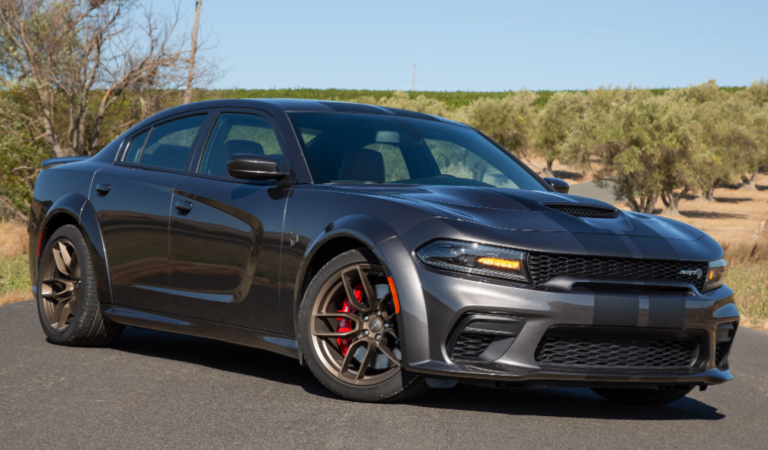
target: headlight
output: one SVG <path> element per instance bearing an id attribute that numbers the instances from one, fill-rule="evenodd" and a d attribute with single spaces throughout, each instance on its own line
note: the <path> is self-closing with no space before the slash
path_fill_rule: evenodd
<path id="1" fill-rule="evenodd" d="M 709 262 L 709 264 L 706 283 L 703 289 L 704 292 L 717 288 L 723 285 L 723 281 L 727 273 L 727 263 L 725 259 L 718 260 Z"/>
<path id="2" fill-rule="evenodd" d="M 441 240 L 427 244 L 416 252 L 419 259 L 424 263 L 430 266 L 484 276 L 507 279 L 523 282 L 528 282 L 524 267 L 527 253 L 521 251 L 460 241 Z"/>

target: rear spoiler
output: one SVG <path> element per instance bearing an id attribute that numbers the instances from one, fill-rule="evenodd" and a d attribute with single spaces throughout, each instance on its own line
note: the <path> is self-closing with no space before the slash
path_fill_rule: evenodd
<path id="1" fill-rule="evenodd" d="M 76 156 L 74 157 L 68 157 L 52 158 L 42 161 L 42 168 L 45 169 L 53 167 L 58 165 L 77 162 L 83 161 L 91 158 L 87 156 Z"/>

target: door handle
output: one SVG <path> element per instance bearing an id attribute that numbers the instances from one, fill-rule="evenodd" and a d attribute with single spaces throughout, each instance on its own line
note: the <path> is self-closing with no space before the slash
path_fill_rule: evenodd
<path id="1" fill-rule="evenodd" d="M 177 211 L 182 214 L 186 214 L 190 212 L 193 206 L 193 204 L 192 203 L 187 201 L 177 200 L 174 205 Z"/>
<path id="2" fill-rule="evenodd" d="M 96 185 L 96 190 L 99 194 L 103 196 L 108 194 L 109 193 L 111 189 L 111 185 L 101 183 Z"/>

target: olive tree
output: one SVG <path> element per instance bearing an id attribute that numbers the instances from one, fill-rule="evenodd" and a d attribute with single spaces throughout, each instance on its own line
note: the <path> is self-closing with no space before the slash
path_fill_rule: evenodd
<path id="1" fill-rule="evenodd" d="M 759 146 L 754 131 L 748 126 L 751 119 L 751 109 L 748 103 L 738 98 L 731 97 L 723 101 L 701 103 L 697 107 L 695 116 L 700 125 L 699 129 L 701 146 L 699 150 L 694 156 L 694 165 L 699 186 L 702 192 L 701 200 L 709 201 L 714 199 L 714 191 L 721 182 L 729 181 L 745 170 L 744 157 L 759 150 Z"/>
<path id="2" fill-rule="evenodd" d="M 535 145 L 537 152 L 546 159 L 546 167 L 543 172 L 548 176 L 553 176 L 552 167 L 554 161 L 560 157 L 563 145 L 577 124 L 584 116 L 589 107 L 589 98 L 582 92 L 556 92 L 548 101 L 543 109 L 537 115 L 535 126 Z"/>
<path id="3" fill-rule="evenodd" d="M 665 97 L 654 97 L 636 94 L 634 99 L 627 102 L 612 104 L 606 111 L 591 110 L 568 139 L 565 146 L 569 161 L 587 168 L 591 167 L 593 160 L 597 161 L 596 179 L 610 179 L 614 181 L 617 197 L 625 199 L 634 211 L 652 213 L 658 199 L 662 200 L 665 207 L 663 213 L 672 216 L 679 214 L 679 201 L 695 184 L 695 171 L 691 163 L 698 148 L 698 124 L 693 121 L 694 108 L 687 102 L 677 102 Z"/>
<path id="4" fill-rule="evenodd" d="M 754 151 L 746 153 L 742 156 L 742 161 L 744 165 L 744 169 L 741 176 L 744 189 L 755 190 L 757 176 L 762 166 L 768 163 L 768 142 L 765 118 L 765 112 L 768 111 L 768 82 L 763 77 L 742 91 L 737 93 L 735 97 L 742 98 L 751 103 L 753 107 L 749 114 L 747 122 L 758 144 Z"/>
<path id="5" fill-rule="evenodd" d="M 536 93 L 523 89 L 514 94 L 499 99 L 489 98 L 481 98 L 474 101 L 469 105 L 456 110 L 449 118 L 465 123 L 484 133 L 512 152 L 521 156 L 534 166 L 539 167 L 531 161 L 527 154 L 528 148 L 532 145 L 535 122 L 535 108 L 534 103 L 538 97 Z"/>

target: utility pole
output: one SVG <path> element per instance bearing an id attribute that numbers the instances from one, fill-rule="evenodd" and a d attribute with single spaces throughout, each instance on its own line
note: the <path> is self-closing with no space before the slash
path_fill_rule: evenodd
<path id="1" fill-rule="evenodd" d="M 413 69 L 413 75 L 412 88 L 412 92 L 415 92 L 415 85 L 416 69 L 416 65 L 414 62 Z"/>
<path id="2" fill-rule="evenodd" d="M 192 100 L 192 85 L 194 77 L 194 69 L 197 46 L 197 39 L 201 6 L 202 0 L 196 0 L 196 5 L 195 16 L 192 35 L 190 57 L 188 67 L 187 85 L 184 97 L 184 104 L 189 104 Z"/>

